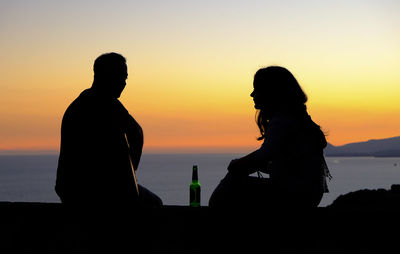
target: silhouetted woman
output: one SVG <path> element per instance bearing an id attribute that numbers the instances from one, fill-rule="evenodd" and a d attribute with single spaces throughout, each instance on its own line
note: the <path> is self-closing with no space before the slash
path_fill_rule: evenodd
<path id="1" fill-rule="evenodd" d="M 307 98 L 296 79 L 287 69 L 277 66 L 271 66 L 257 71 L 254 77 L 254 89 L 250 96 L 253 97 L 254 103 L 257 110 L 256 119 L 261 135 L 258 139 L 264 141 L 259 149 L 241 158 L 232 160 L 228 167 L 228 173 L 214 191 L 209 201 L 209 207 L 288 206 L 316 207 L 320 202 L 324 192 L 328 192 L 326 178 L 330 176 L 323 154 L 323 150 L 327 144 L 324 134 L 317 124 L 313 122 L 306 109 Z M 261 172 L 267 173 L 270 178 L 262 178 Z M 258 177 L 248 175 L 258 172 Z"/>

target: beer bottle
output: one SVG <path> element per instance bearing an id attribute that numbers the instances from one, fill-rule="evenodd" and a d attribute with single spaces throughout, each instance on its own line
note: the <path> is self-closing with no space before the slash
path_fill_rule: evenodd
<path id="1" fill-rule="evenodd" d="M 190 206 L 193 207 L 199 207 L 200 205 L 201 188 L 200 184 L 198 180 L 198 169 L 197 165 L 195 165 L 193 166 L 192 175 L 192 181 L 190 185 Z"/>

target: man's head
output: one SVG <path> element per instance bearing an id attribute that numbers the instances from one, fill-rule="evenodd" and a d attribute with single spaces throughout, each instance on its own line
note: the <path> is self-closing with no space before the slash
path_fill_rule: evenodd
<path id="1" fill-rule="evenodd" d="M 93 68 L 94 72 L 94 78 L 93 87 L 100 89 L 115 98 L 119 98 L 122 92 L 126 85 L 126 80 L 128 75 L 127 70 L 126 59 L 121 55 L 113 52 L 111 53 L 106 53 L 101 55 L 95 60 Z"/>

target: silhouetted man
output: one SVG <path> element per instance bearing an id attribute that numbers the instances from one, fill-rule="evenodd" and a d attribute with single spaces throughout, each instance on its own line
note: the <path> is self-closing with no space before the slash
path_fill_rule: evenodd
<path id="1" fill-rule="evenodd" d="M 77 205 L 98 205 L 102 204 L 158 206 L 162 205 L 161 199 L 143 187 L 139 185 L 139 198 L 136 194 L 136 188 L 131 168 L 130 157 L 135 170 L 138 168 L 143 146 L 143 135 L 142 128 L 128 112 L 118 99 L 126 85 L 126 80 L 128 75 L 126 61 L 122 55 L 115 53 L 108 53 L 100 56 L 94 61 L 94 80 L 91 88 L 84 91 L 73 101 L 64 114 L 61 130 L 61 145 L 55 190 L 63 203 Z"/>

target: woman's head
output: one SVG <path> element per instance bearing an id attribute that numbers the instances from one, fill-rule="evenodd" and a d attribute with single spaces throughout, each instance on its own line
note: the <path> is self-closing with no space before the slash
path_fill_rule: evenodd
<path id="1" fill-rule="evenodd" d="M 250 96 L 254 98 L 255 108 L 263 111 L 268 115 L 272 115 L 281 112 L 290 112 L 304 107 L 308 97 L 306 95 L 293 75 L 285 68 L 278 66 L 270 66 L 258 70 L 254 77 L 254 84 L 253 82 L 254 89 Z"/>
<path id="2" fill-rule="evenodd" d="M 306 95 L 293 75 L 285 68 L 278 66 L 271 66 L 257 70 L 254 78 L 254 84 L 253 82 L 254 89 L 250 96 L 253 97 L 255 109 L 258 109 L 257 116 L 257 124 L 260 130 L 261 137 L 257 138 L 260 140 L 264 139 L 267 125 L 272 117 L 280 114 L 303 115 L 306 111 L 307 96 Z"/>

